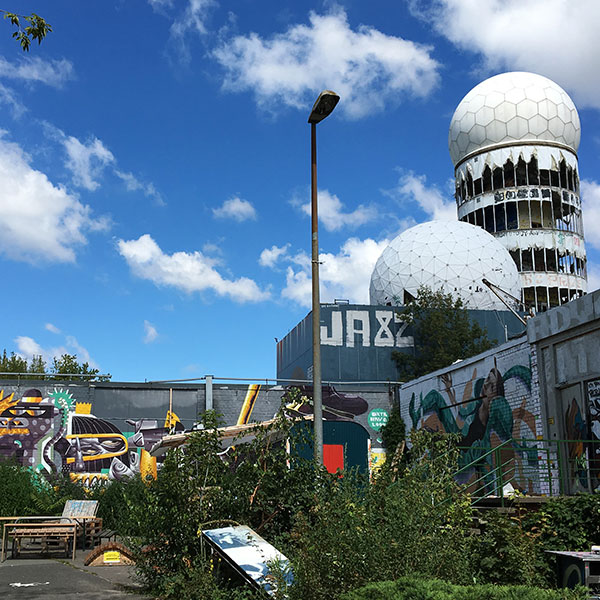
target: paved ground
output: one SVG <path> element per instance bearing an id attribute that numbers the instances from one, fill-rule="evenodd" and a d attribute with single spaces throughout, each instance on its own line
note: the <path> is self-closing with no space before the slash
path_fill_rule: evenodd
<path id="1" fill-rule="evenodd" d="M 83 563 L 86 552 L 80 551 L 74 561 L 57 558 L 38 557 L 9 559 L 0 564 L 0 599 L 5 600 L 27 600 L 32 599 L 61 600 L 148 600 L 147 596 L 141 595 L 132 575 L 131 567 L 117 566 L 85 567 Z"/>

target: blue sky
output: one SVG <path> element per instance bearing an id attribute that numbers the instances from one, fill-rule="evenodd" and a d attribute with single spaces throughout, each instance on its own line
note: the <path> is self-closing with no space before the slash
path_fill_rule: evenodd
<path id="1" fill-rule="evenodd" d="M 269 0 L 134 0 L 23 2 L 4 7 L 24 14 L 39 12 L 55 31 L 25 55 L 13 40 L 9 23 L 0 23 L 0 270 L 3 279 L 1 346 L 24 355 L 73 353 L 120 381 L 204 376 L 273 378 L 276 373 L 275 338 L 282 338 L 310 309 L 309 145 L 308 112 L 321 89 L 335 89 L 342 98 L 334 113 L 318 127 L 322 301 L 338 298 L 367 303 L 370 272 L 387 242 L 407 227 L 434 218 L 455 218 L 452 165 L 447 148 L 448 126 L 457 103 L 480 80 L 506 70 L 531 70 L 551 78 L 568 91 L 581 113 L 582 139 L 579 154 L 591 291 L 600 285 L 600 175 L 596 172 L 600 149 L 600 35 L 600 4 L 595 0 L 488 0 L 285 2 Z"/>

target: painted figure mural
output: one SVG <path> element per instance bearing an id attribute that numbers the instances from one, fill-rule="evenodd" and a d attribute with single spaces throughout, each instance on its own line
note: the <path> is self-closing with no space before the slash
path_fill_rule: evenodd
<path id="1" fill-rule="evenodd" d="M 409 406 L 409 412 L 413 428 L 424 428 L 430 431 L 440 431 L 461 435 L 459 444 L 461 448 L 460 467 L 481 459 L 464 477 L 465 482 L 487 477 L 493 470 L 493 458 L 487 451 L 511 440 L 524 438 L 535 439 L 536 429 L 534 416 L 526 407 L 531 388 L 531 368 L 521 365 L 514 365 L 503 374 L 494 363 L 485 378 L 478 377 L 477 368 L 473 369 L 470 379 L 465 386 L 462 399 L 457 399 L 450 372 L 440 376 L 445 390 L 446 398 L 435 388 L 424 394 L 420 393 L 418 399 L 413 391 Z M 535 461 L 536 450 L 527 443 L 511 444 L 502 451 L 502 462 L 514 458 L 517 478 L 520 486 L 527 492 L 534 484 L 525 472 L 529 460 Z M 525 392 L 518 400 L 518 406 L 512 408 L 506 397 L 505 386 L 510 380 L 516 380 L 522 385 Z"/>

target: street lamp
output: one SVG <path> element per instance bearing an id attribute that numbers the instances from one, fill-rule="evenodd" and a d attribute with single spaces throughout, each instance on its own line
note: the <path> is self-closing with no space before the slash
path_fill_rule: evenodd
<path id="1" fill-rule="evenodd" d="M 311 111 L 308 121 L 311 125 L 311 203 L 312 247 L 312 330 L 313 370 L 312 374 L 313 384 L 314 432 L 314 460 L 316 465 L 320 467 L 323 463 L 322 385 L 321 368 L 320 323 L 319 263 L 318 226 L 316 143 L 316 125 L 328 116 L 334 109 L 340 98 L 336 93 L 326 89 L 318 97 Z"/>

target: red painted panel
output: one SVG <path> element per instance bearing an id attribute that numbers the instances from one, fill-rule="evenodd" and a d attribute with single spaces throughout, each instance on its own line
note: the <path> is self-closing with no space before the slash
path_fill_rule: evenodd
<path id="1" fill-rule="evenodd" d="M 341 444 L 324 444 L 323 449 L 323 458 L 325 467 L 329 473 L 335 473 L 338 469 L 343 470 L 344 468 L 344 446 Z"/>

